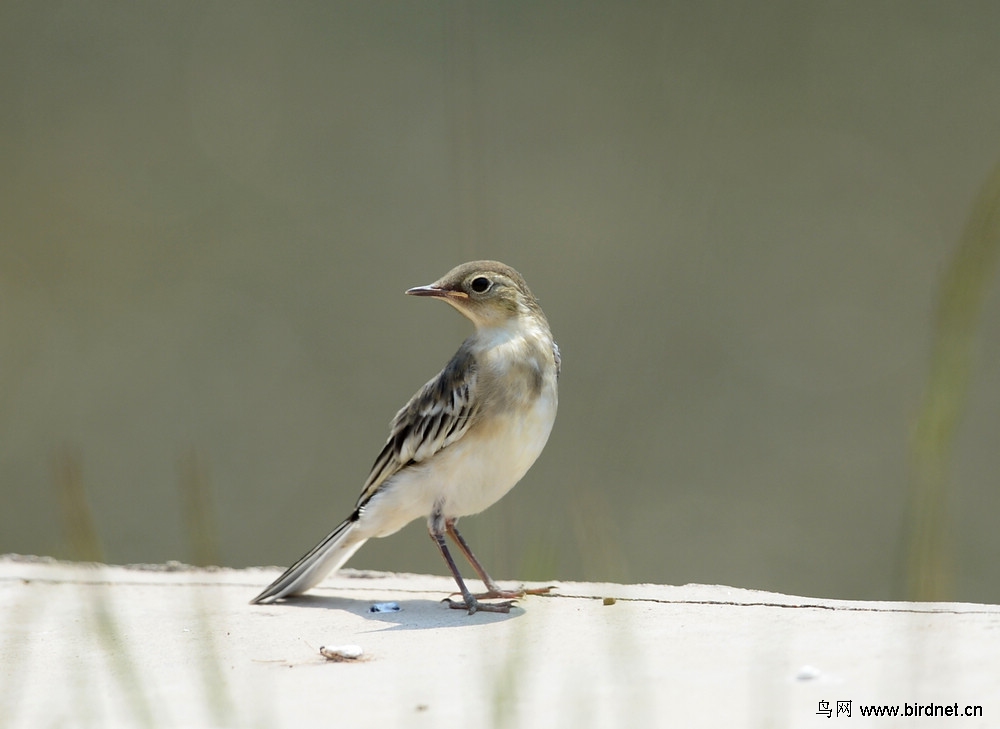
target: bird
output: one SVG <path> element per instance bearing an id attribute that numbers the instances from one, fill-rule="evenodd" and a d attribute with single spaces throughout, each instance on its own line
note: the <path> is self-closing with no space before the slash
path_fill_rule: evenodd
<path id="1" fill-rule="evenodd" d="M 305 592 L 341 566 L 369 539 L 392 535 L 417 518 L 425 517 L 430 535 L 458 585 L 461 601 L 445 598 L 451 608 L 466 609 L 470 615 L 478 611 L 507 613 L 515 602 L 527 594 L 545 594 L 553 588 L 503 590 L 485 570 L 455 526 L 460 517 L 481 513 L 509 492 L 535 462 L 547 442 L 556 417 L 561 356 L 544 313 L 521 274 L 499 261 L 484 260 L 462 263 L 431 284 L 408 289 L 406 295 L 442 299 L 471 321 L 474 329 L 440 373 L 425 384 L 392 419 L 388 438 L 377 456 L 351 514 L 256 597 L 252 604 L 267 604 Z M 449 536 L 487 588 L 485 593 L 473 594 L 465 583 L 445 539 Z"/>

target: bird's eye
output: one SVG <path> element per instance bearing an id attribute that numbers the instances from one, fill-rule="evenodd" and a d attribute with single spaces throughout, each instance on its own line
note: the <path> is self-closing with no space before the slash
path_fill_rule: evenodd
<path id="1" fill-rule="evenodd" d="M 488 278 L 480 276 L 473 279 L 470 285 L 473 291 L 477 293 L 485 293 L 491 286 L 491 282 Z"/>

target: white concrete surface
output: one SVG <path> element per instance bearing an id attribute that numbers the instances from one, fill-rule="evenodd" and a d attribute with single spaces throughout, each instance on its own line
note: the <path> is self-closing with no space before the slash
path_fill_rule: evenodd
<path id="1" fill-rule="evenodd" d="M 272 606 L 250 606 L 247 601 L 278 574 L 276 569 L 210 570 L 93 566 L 7 556 L 0 559 L 0 727 L 376 727 L 832 727 L 841 726 L 1000 727 L 1000 606 L 855 602 L 793 597 L 724 587 L 561 583 L 552 597 L 528 597 L 508 616 L 450 610 L 439 601 L 454 588 L 449 577 L 342 571 L 305 598 Z M 866 705 L 953 709 L 981 705 L 982 717 L 864 718 Z M 352 644 L 365 651 L 359 660 L 336 662 L 322 657 L 319 648 Z M 371 603 L 397 601 L 400 612 L 370 613 Z M 837 701 L 851 701 L 851 717 L 836 716 Z M 830 701 L 831 719 L 819 713 L 820 701 Z"/>

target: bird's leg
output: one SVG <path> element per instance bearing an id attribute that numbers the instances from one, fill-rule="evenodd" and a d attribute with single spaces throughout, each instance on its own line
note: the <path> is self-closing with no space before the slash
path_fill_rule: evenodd
<path id="1" fill-rule="evenodd" d="M 480 603 L 467 587 L 447 547 L 445 533 L 440 527 L 441 519 L 432 517 L 429 524 L 429 531 L 432 539 L 437 545 L 450 569 L 463 597 L 464 603 L 459 603 L 446 598 L 450 607 L 456 609 L 467 609 L 470 615 L 478 611 L 505 613 L 509 612 L 513 602 L 509 601 L 501 603 Z"/>
<path id="2" fill-rule="evenodd" d="M 504 590 L 492 579 L 472 552 L 468 544 L 456 529 L 456 519 L 446 519 L 445 524 L 445 529 L 463 553 L 467 560 L 476 572 L 486 587 L 488 592 L 474 595 L 475 598 L 482 599 L 498 598 L 511 599 L 517 599 L 529 594 L 546 594 L 553 590 L 552 586 L 541 588 L 510 590 Z"/>

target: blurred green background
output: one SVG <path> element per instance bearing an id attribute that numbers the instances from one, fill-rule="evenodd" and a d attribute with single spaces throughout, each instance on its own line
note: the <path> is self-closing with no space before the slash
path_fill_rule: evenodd
<path id="1" fill-rule="evenodd" d="M 0 551 L 73 556 L 58 503 L 61 462 L 75 464 L 110 562 L 193 560 L 183 484 L 200 483 L 215 550 L 225 565 L 289 564 L 349 512 L 396 409 L 450 357 L 470 326 L 446 306 L 402 296 L 466 259 L 498 258 L 521 270 L 540 299 L 562 349 L 561 411 L 547 450 L 517 489 L 483 515 L 465 519 L 463 531 L 495 577 L 726 584 L 809 595 L 877 599 L 903 596 L 913 528 L 914 440 L 932 367 L 939 294 L 980 190 L 1000 156 L 1000 4 L 749 2 L 661 3 L 5 2 L 0 13 Z M 955 400 L 958 428 L 943 450 L 947 506 L 930 513 L 943 529 L 952 598 L 1000 602 L 1000 309 L 995 286 L 966 317 L 973 325 L 968 389 Z M 446 571 L 420 522 L 393 537 L 368 543 L 349 566 L 403 571 Z"/>

